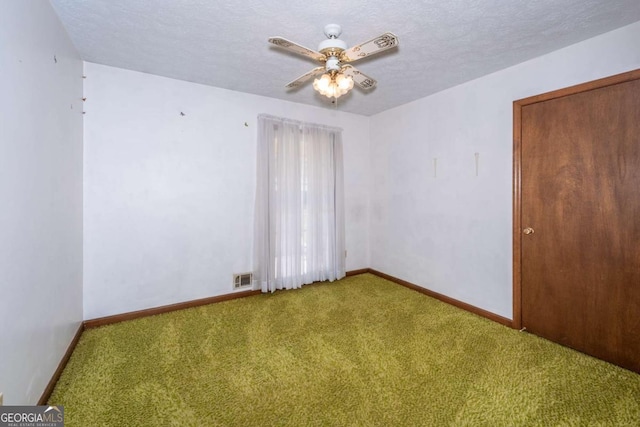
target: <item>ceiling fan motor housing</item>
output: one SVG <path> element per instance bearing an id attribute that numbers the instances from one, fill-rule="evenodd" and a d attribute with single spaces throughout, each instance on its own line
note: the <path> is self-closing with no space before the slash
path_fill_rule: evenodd
<path id="1" fill-rule="evenodd" d="M 329 39 L 322 41 L 319 45 L 318 50 L 319 52 L 327 54 L 327 52 L 331 52 L 336 51 L 334 52 L 340 53 L 347 49 L 347 45 L 343 40 L 337 39 Z"/>

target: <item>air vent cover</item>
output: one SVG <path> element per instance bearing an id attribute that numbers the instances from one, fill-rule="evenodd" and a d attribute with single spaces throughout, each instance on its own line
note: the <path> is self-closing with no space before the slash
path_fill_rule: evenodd
<path id="1" fill-rule="evenodd" d="M 252 273 L 244 273 L 240 274 L 234 274 L 234 289 L 249 287 L 252 285 Z"/>

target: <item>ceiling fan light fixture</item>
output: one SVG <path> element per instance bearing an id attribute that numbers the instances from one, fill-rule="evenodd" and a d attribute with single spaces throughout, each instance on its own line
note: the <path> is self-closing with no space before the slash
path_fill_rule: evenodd
<path id="1" fill-rule="evenodd" d="M 331 98 L 337 98 L 349 92 L 353 88 L 354 84 L 353 79 L 349 76 L 339 73 L 335 73 L 332 75 L 328 73 L 324 73 L 319 79 L 314 79 L 313 88 L 322 95 Z"/>

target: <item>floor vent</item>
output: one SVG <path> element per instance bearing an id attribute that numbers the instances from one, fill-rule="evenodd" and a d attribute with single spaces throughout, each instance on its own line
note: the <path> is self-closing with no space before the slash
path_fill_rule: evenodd
<path id="1" fill-rule="evenodd" d="M 234 274 L 234 289 L 249 287 L 252 285 L 252 273 L 245 273 L 241 274 Z"/>

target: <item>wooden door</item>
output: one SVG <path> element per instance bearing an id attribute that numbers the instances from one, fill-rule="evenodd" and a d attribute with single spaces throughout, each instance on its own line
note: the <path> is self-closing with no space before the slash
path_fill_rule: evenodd
<path id="1" fill-rule="evenodd" d="M 519 192 L 518 218 L 514 221 L 520 259 L 515 269 L 520 276 L 520 311 L 514 306 L 514 315 L 520 316 L 521 326 L 532 333 L 640 373 L 640 72 L 632 73 L 517 102 L 520 138 L 516 143 Z"/>

